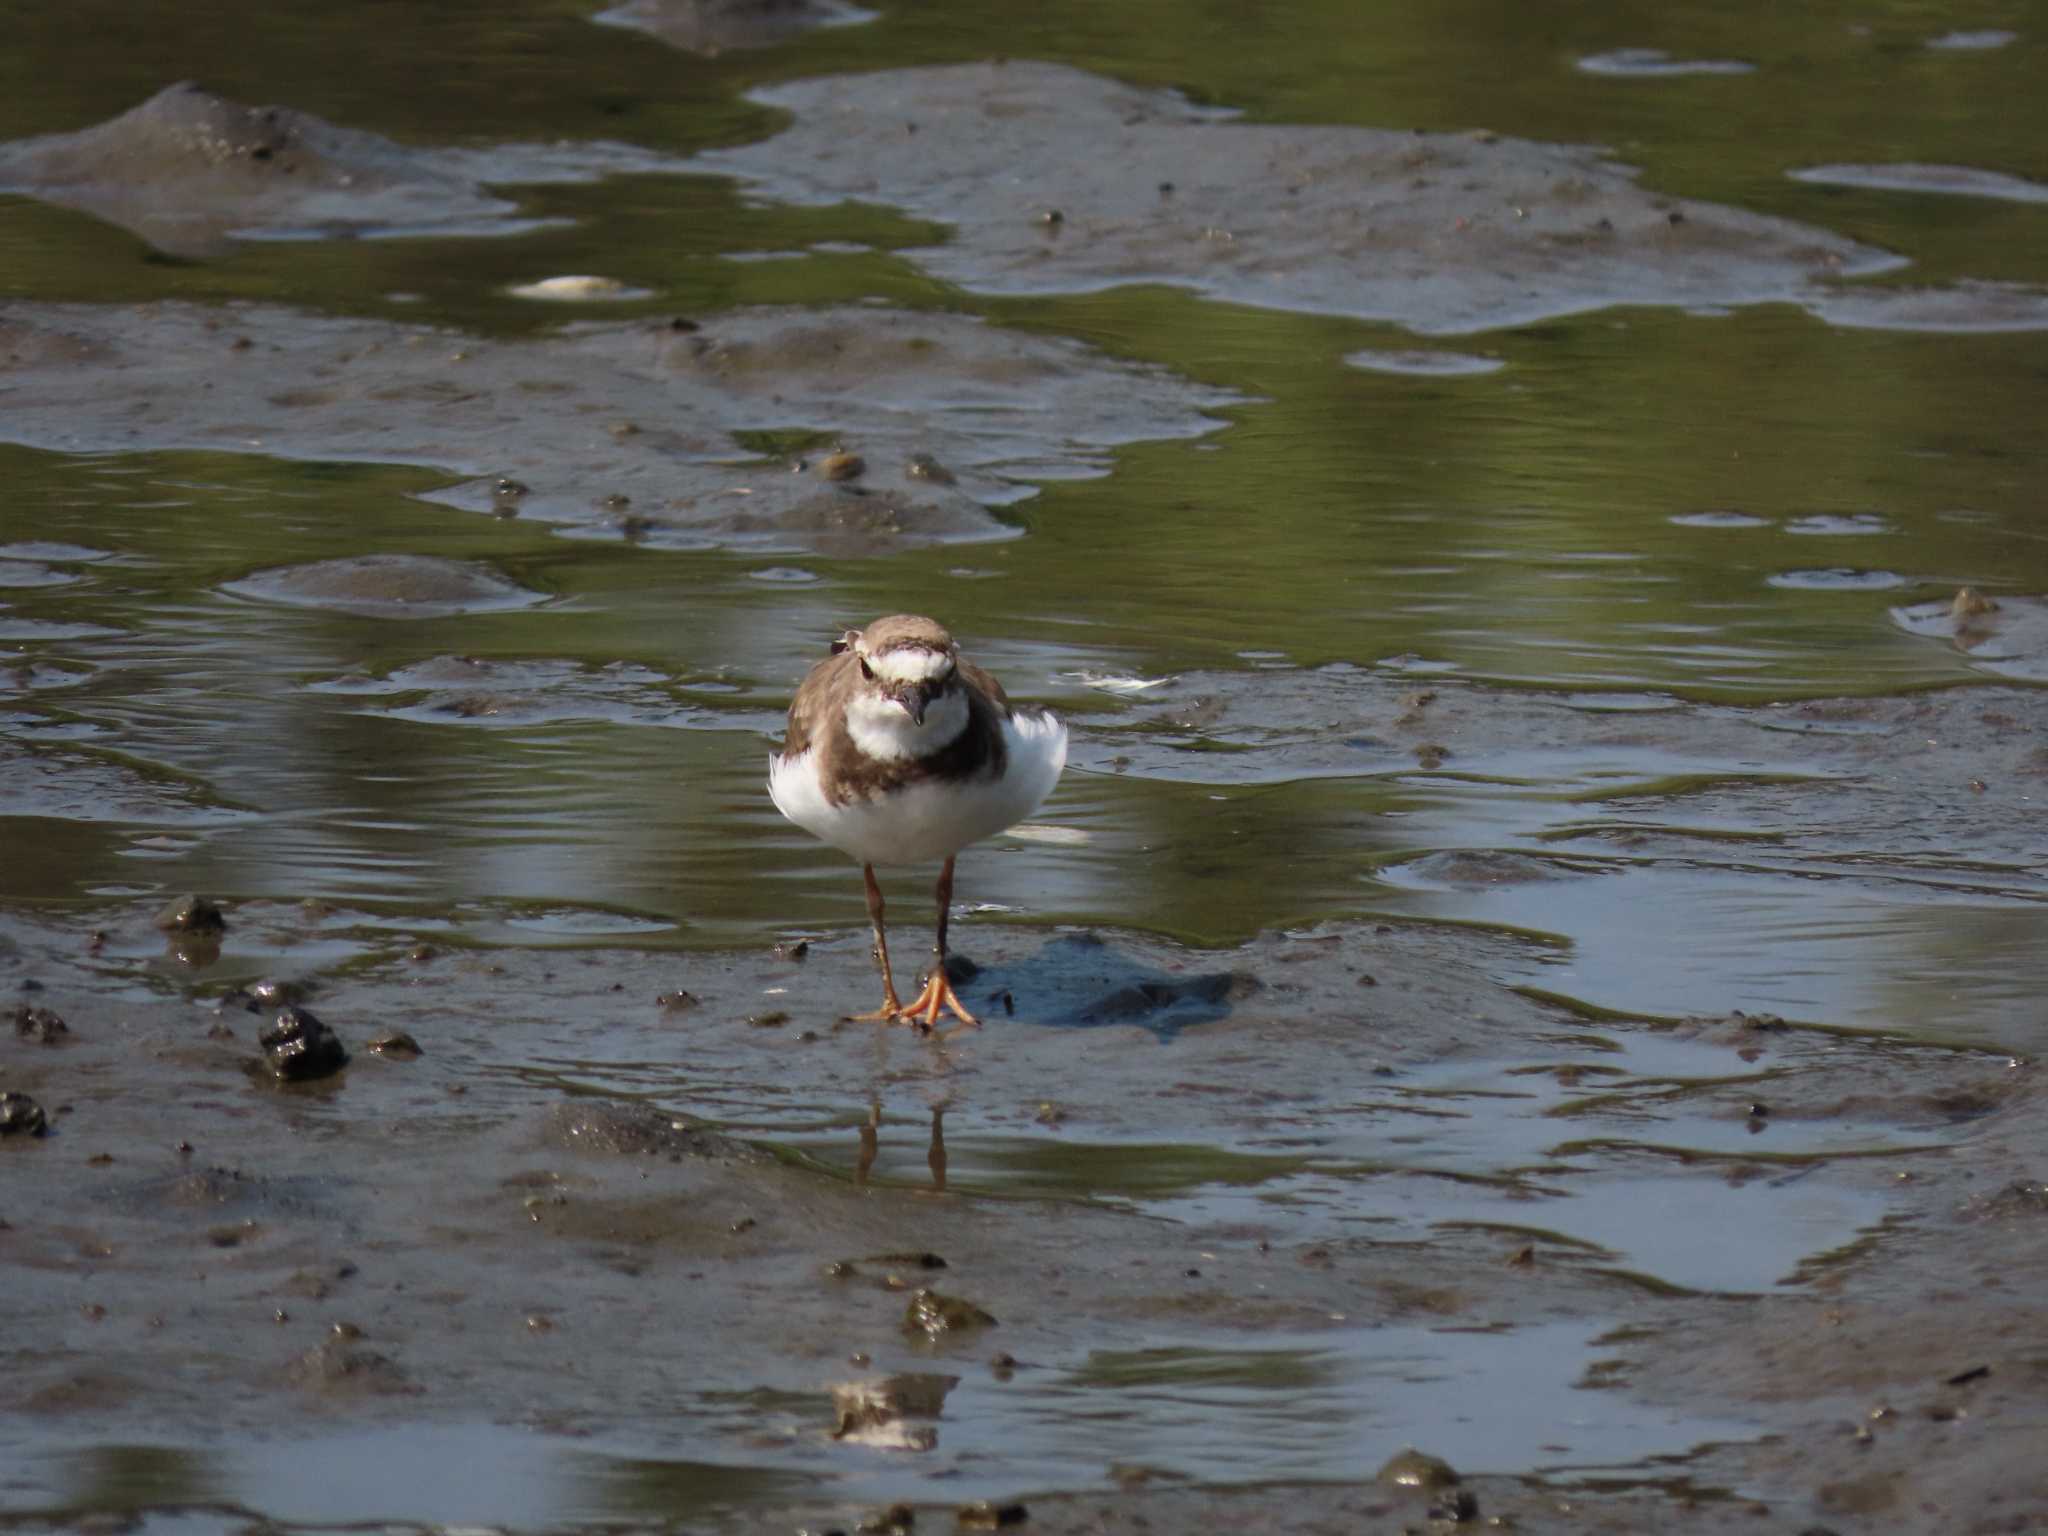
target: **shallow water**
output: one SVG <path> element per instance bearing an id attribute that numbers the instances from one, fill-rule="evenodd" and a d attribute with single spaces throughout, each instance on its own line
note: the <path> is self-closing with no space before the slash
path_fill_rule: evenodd
<path id="1" fill-rule="evenodd" d="M 685 1073 L 662 1029 L 591 1022 L 586 1000 L 492 1037 L 507 1112 L 559 1091 L 652 1099 L 777 1147 L 818 1179 L 854 1181 L 870 1112 L 880 1134 L 859 1177 L 904 1192 L 932 1178 L 926 1116 L 945 1108 L 950 1191 L 970 1201 L 1069 1201 L 1152 1230 L 1262 1229 L 1282 1245 L 1528 1230 L 1643 1289 L 1749 1293 L 1802 1284 L 1811 1264 L 1884 1230 L 1886 1196 L 1806 1167 L 1939 1149 L 1949 1129 L 1850 1110 L 1758 1128 L 1715 1095 L 1773 1091 L 1726 1052 L 1650 1026 L 1739 1008 L 1874 1039 L 2023 1054 L 2048 1050 L 2038 685 L 2048 674 L 2041 381 L 2048 228 L 2033 155 L 2048 129 L 2037 38 L 2013 9 L 1739 7 L 1646 23 L 1626 8 L 1304 6 L 1249 45 L 1234 10 L 1052 4 L 994 25 L 915 3 L 766 50 L 699 59 L 556 9 L 332 7 L 251 27 L 236 8 L 189 8 L 122 50 L 133 8 L 108 2 L 16 17 L 0 139 L 85 127 L 183 76 L 426 146 L 612 138 L 681 162 L 789 127 L 744 93 L 826 74 L 1011 57 L 1059 62 L 1270 124 L 1442 131 L 1605 146 L 1652 191 L 1794 220 L 1911 264 L 1792 302 L 1609 307 L 1444 340 L 1313 304 L 1289 313 L 1141 280 L 1006 289 L 911 192 L 809 207 L 718 177 L 648 173 L 505 192 L 532 221 L 486 239 L 260 239 L 211 261 L 175 260 L 76 210 L 0 197 L 0 260 L 13 301 L 263 303 L 514 342 L 584 318 L 712 319 L 741 306 L 887 303 L 1075 341 L 1161 386 L 1124 424 L 1028 431 L 1029 388 L 902 395 L 906 431 L 944 409 L 987 446 L 1001 537 L 878 551 L 638 530 L 608 507 L 602 472 L 569 476 L 576 515 L 499 505 L 467 483 L 474 443 L 422 464 L 273 454 L 265 420 L 210 427 L 206 452 L 80 418 L 73 438 L 7 430 L 8 372 L 0 377 L 0 900 L 10 913 L 112 933 L 81 970 L 102 1002 L 183 1000 L 279 971 L 348 984 L 424 943 L 461 955 L 611 952 L 750 967 L 776 939 L 810 937 L 850 977 L 865 943 L 857 873 L 773 813 L 762 772 L 794 682 L 845 625 L 904 608 L 950 620 L 973 658 L 1074 725 L 1072 771 L 1035 825 L 963 858 L 955 941 L 1017 995 L 961 1082 L 906 1040 L 864 1051 L 835 1033 L 793 1070 L 774 1029 L 701 1039 Z M 1406 1440 L 1456 1439 L 1473 1471 L 1627 1465 L 1747 1431 L 1717 1414 L 1658 1418 L 1577 1387 L 1600 1327 L 1524 1319 L 1496 1336 L 1426 1327 L 1067 1329 L 1028 1393 L 970 1378 L 947 1403 L 944 1499 L 1097 1486 L 1118 1459 L 1230 1482 L 1354 1476 Z M 251 1449 L 99 1439 L 77 1425 L 7 1437 L 0 1509 L 235 1503 L 284 1521 L 591 1519 L 915 1494 L 926 1474 L 827 1439 L 817 1369 L 733 1356 L 720 1453 L 694 1462 L 644 1422 L 533 1456 L 504 1403 L 432 1428 L 323 1430 L 321 1467 Z M 1365 1056 L 1331 1038 L 1283 1111 L 1153 1090 L 1199 1061 L 1235 1082 L 1251 1069 L 1195 1053 L 1243 1013 L 1186 1003 L 1119 1032 L 1068 1028 L 1098 978 L 1058 945 L 1080 929 L 1215 947 L 1382 920 L 1462 936 L 1476 975 L 1617 1022 L 1581 1055 L 1612 1070 L 1585 1103 L 1525 1033 L 1487 1040 L 1483 1010 Z M 370 553 L 474 563 L 489 575 L 464 601 L 365 608 L 275 576 Z M 828 405 L 767 399 L 714 460 L 777 473 L 850 430 Z M 211 964 L 181 960 L 136 914 L 190 889 L 242 911 Z M 627 295 L 581 308 L 519 298 L 519 284 L 592 271 Z M 1785 1157 L 1773 1177 L 1699 1180 L 1674 1216 L 1672 1167 Z M 747 985 L 807 1023 L 837 1007 L 796 971 Z M 579 421 L 538 366 L 509 391 L 552 432 Z M 1045 234 L 1059 166 L 1021 167 L 1016 218 Z M 890 881 L 891 915 L 924 942 L 924 873 Z M 274 358 L 279 407 L 304 423 L 308 381 Z M 428 1471 L 451 1456 L 491 1473 L 445 1498 Z M 1491 1383 L 1510 1377 L 1556 1422 L 1519 1421 Z M 450 1035 L 491 1035 L 488 1002 L 441 1018 Z M 2001 604 L 1979 622 L 1950 613 L 1964 585 Z M 349 1493 L 359 1466 L 382 1468 L 384 1503 Z M 1038 1096 L 1082 1110 L 1065 1129 L 1032 1117 Z M 766 1450 L 745 1443 L 766 1418 L 801 1426 Z"/>

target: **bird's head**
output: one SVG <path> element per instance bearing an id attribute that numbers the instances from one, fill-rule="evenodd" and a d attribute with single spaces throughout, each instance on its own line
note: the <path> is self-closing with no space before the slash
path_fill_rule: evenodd
<path id="1" fill-rule="evenodd" d="M 923 727 L 928 710 L 938 701 L 951 697 L 957 686 L 957 648 L 949 632 L 936 622 L 922 617 L 897 615 L 875 621 L 862 631 L 849 631 L 833 646 L 834 652 L 854 654 L 864 692 L 872 699 L 900 708 L 914 727 Z"/>

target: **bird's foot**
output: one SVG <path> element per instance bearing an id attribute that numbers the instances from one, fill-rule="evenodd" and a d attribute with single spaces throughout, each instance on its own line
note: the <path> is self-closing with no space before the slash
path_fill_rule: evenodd
<path id="1" fill-rule="evenodd" d="M 896 1022 L 903 1016 L 905 1011 L 893 988 L 886 989 L 883 1004 L 877 1010 L 844 1016 L 846 1022 Z"/>
<path id="2" fill-rule="evenodd" d="M 978 1026 L 980 1021 L 964 1007 L 952 985 L 944 965 L 934 966 L 917 997 L 900 1009 L 898 1017 L 925 1032 L 933 1031 L 942 1011 L 949 1011 L 966 1027 Z"/>

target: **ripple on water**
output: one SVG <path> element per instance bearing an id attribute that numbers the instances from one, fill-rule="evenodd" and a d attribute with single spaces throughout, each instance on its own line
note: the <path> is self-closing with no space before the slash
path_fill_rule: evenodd
<path id="1" fill-rule="evenodd" d="M 1930 50 L 1963 52 L 1993 50 L 2005 47 L 2018 40 L 2019 33 L 2002 29 L 1981 29 L 1977 30 L 1956 30 L 1926 40 L 1925 45 Z"/>
<path id="2" fill-rule="evenodd" d="M 1769 526 L 1770 520 L 1753 514 L 1736 510 L 1713 509 L 1674 515 L 1666 520 L 1675 526 L 1727 529 L 1747 529 Z"/>
<path id="3" fill-rule="evenodd" d="M 1398 375 L 1433 377 L 1479 376 L 1499 371 L 1506 366 L 1501 359 L 1437 349 L 1364 349 L 1347 355 L 1343 361 L 1349 366 L 1366 371 Z"/>
<path id="4" fill-rule="evenodd" d="M 1947 164 L 1900 163 L 1892 164 L 1826 164 L 1787 171 L 1789 178 L 1806 183 L 1855 189 L 1987 198 L 2022 203 L 2048 202 L 2048 185 L 2001 172 Z"/>
<path id="5" fill-rule="evenodd" d="M 600 909 L 560 907 L 509 914 L 502 918 L 502 925 L 529 938 L 534 935 L 565 940 L 579 940 L 597 937 L 630 937 L 675 931 L 678 925 L 671 921 Z"/>
<path id="6" fill-rule="evenodd" d="M 242 598 L 382 618 L 429 618 L 531 607 L 546 601 L 546 595 L 521 587 L 482 563 L 402 554 L 378 554 L 336 559 L 263 571 L 223 584 L 221 589 Z"/>
<path id="7" fill-rule="evenodd" d="M 61 571 L 32 561 L 16 559 L 0 559 L 0 588 L 37 588 L 69 585 L 81 579 L 76 573 Z"/>
<path id="8" fill-rule="evenodd" d="M 1672 711 L 1683 707 L 1680 700 L 1668 694 L 1634 692 L 1577 692 L 1565 696 L 1559 701 L 1567 707 L 1591 713 L 1647 713 Z"/>
<path id="9" fill-rule="evenodd" d="M 444 655 L 397 668 L 383 676 L 352 672 L 308 684 L 309 691 L 378 700 L 380 712 L 421 723 L 489 726 L 524 726 L 582 720 L 734 730 L 755 729 L 759 723 L 752 715 L 679 702 L 672 678 L 628 661 L 598 665 L 556 657 L 503 660 Z M 732 685 L 709 682 L 692 685 L 706 693 L 734 693 Z"/>
<path id="10" fill-rule="evenodd" d="M 1904 576 L 1889 571 L 1835 567 L 1814 569 L 1798 569 L 1774 573 L 1767 578 L 1768 585 L 1782 589 L 1817 591 L 1875 591 L 1896 589 L 1909 584 Z"/>
<path id="11" fill-rule="evenodd" d="M 1675 58 L 1662 48 L 1630 47 L 1579 57 L 1575 66 L 1583 73 L 1606 76 L 1649 78 L 1706 75 L 1740 75 L 1754 72 L 1755 65 L 1739 60 Z"/>
<path id="12" fill-rule="evenodd" d="M 0 545 L 0 561 L 13 560 L 59 564 L 92 563 L 112 558 L 110 552 L 56 541 L 29 540 Z"/>
<path id="13" fill-rule="evenodd" d="M 1861 513 L 1857 514 L 1816 514 L 1792 520 L 1783 526 L 1786 533 L 1805 536 L 1858 536 L 1891 533 L 1891 525 L 1883 517 L 1876 514 Z"/>

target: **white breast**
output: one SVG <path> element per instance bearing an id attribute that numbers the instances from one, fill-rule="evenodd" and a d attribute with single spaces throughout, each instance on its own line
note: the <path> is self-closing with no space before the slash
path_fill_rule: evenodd
<path id="1" fill-rule="evenodd" d="M 1021 714 L 1003 724 L 1007 768 L 1001 778 L 961 781 L 925 780 L 878 799 L 835 806 L 828 801 L 819 782 L 816 750 L 770 758 L 769 789 L 776 805 L 788 819 L 862 863 L 907 864 L 946 858 L 972 843 L 997 834 L 1036 811 L 1056 785 L 1066 760 L 1067 728 L 1050 714 Z"/>

